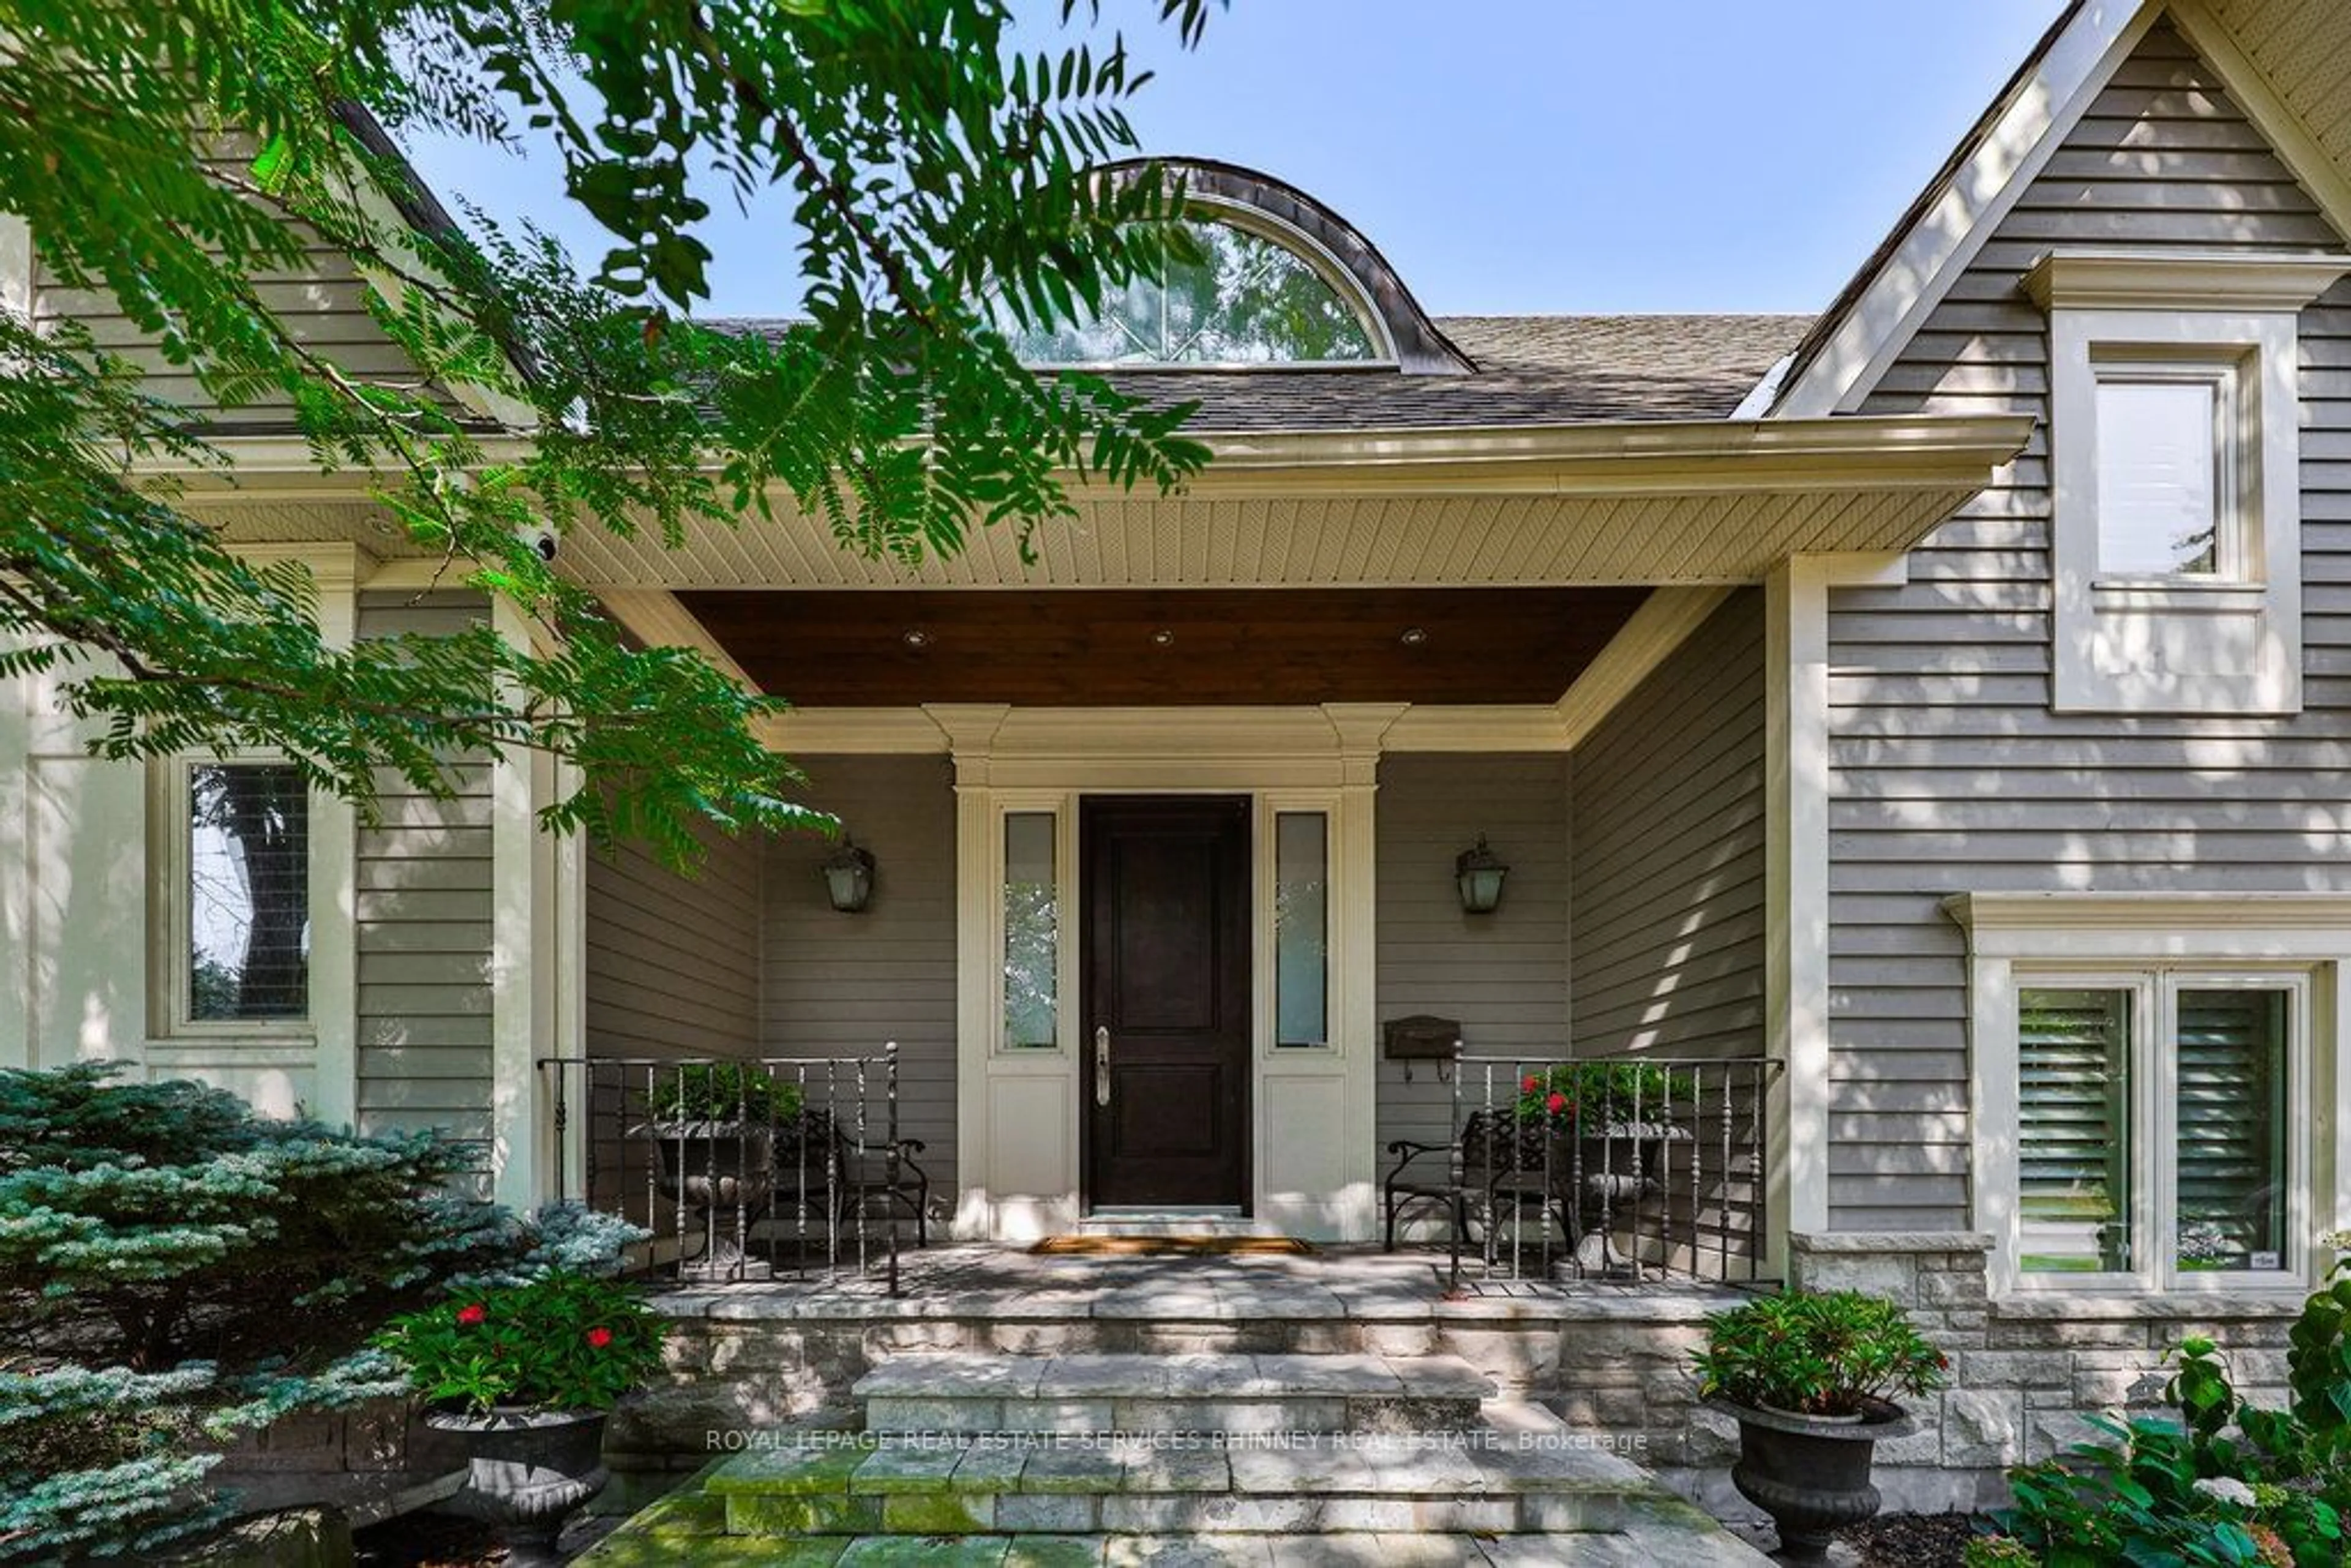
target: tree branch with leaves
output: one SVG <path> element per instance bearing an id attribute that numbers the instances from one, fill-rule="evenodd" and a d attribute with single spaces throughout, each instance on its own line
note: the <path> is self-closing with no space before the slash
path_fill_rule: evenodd
<path id="1" fill-rule="evenodd" d="M 529 542 L 590 528 L 679 545 L 696 528 L 770 527 L 780 506 L 823 518 L 845 549 L 911 564 L 964 549 L 976 528 L 1011 528 L 1025 555 L 1035 529 L 1072 514 L 1071 484 L 1177 487 L 1207 457 L 1180 430 L 1189 409 L 1152 408 L 1095 376 L 1031 374 L 998 329 L 1046 327 L 1092 308 L 1184 241 L 1181 185 L 1149 165 L 1105 175 L 1135 144 L 1125 108 L 1147 78 L 1092 5 L 1064 5 L 1059 52 L 1016 56 L 1004 0 L 612 5 L 481 0 L 194 0 L 167 7 L 0 0 L 0 188 L 37 248 L 42 294 L 117 319 L 198 396 L 188 408 L 145 392 L 120 344 L 48 311 L 0 319 L 0 672 L 57 671 L 110 758 L 266 747 L 314 785 L 366 804 L 384 775 L 444 794 L 455 758 L 539 749 L 577 763 L 578 789 L 544 810 L 549 828 L 644 840 L 690 863 L 705 824 L 735 831 L 820 825 L 758 733 L 778 708 L 686 650 L 639 647 Z M 236 474 L 237 430 L 258 422 L 298 435 L 320 469 L 366 476 L 374 505 L 457 586 L 507 599 L 539 632 L 527 646 L 491 629 L 329 643 L 299 568 L 253 564 L 162 475 Z M 547 237 L 478 215 L 460 226 L 419 186 L 378 125 L 515 149 L 528 130 L 552 143 L 568 191 L 611 240 L 587 277 Z M 797 223 L 800 317 L 764 334 L 720 331 L 695 319 L 710 258 L 695 170 L 740 202 L 777 190 Z M 273 285 L 316 277 L 313 251 L 341 252 L 368 279 L 367 309 L 407 364 L 375 371 L 344 361 L 272 308 Z M 1196 41 L 1211 0 L 1150 0 L 1179 44 Z M 516 410 L 527 441 L 507 442 L 482 409 Z"/>

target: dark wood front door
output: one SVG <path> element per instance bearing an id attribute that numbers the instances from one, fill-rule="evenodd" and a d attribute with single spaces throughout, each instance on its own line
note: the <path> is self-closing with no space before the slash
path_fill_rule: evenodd
<path id="1" fill-rule="evenodd" d="M 1249 1195 L 1250 988 L 1249 803 L 1245 798 L 1089 798 L 1080 812 L 1084 931 L 1082 959 L 1085 1037 L 1081 1082 L 1089 1201 L 1101 1207 L 1247 1205 Z"/>

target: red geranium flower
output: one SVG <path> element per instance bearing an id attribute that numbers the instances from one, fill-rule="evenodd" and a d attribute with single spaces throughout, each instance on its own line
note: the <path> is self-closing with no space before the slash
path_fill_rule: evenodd
<path id="1" fill-rule="evenodd" d="M 1553 1114 L 1560 1113 L 1566 1106 L 1568 1102 L 1564 1092 L 1554 1091 L 1549 1097 L 1546 1103 L 1547 1109 Z"/>
<path id="2" fill-rule="evenodd" d="M 1522 1081 L 1522 1091 L 1530 1092 L 1536 1091 L 1541 1085 L 1541 1078 L 1537 1075 L 1530 1074 Z"/>
<path id="3" fill-rule="evenodd" d="M 460 1324 L 469 1326 L 482 1323 L 486 1318 L 486 1309 L 481 1304 L 474 1303 L 462 1306 L 456 1313 L 456 1320 Z"/>
<path id="4" fill-rule="evenodd" d="M 593 1348 L 601 1349 L 610 1345 L 613 1338 L 612 1333 L 608 1328 L 598 1326 L 588 1330 L 585 1336 L 588 1343 Z"/>

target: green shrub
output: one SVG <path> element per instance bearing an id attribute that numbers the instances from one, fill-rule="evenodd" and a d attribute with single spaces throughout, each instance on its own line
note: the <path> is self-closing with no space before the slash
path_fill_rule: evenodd
<path id="1" fill-rule="evenodd" d="M 413 1390 L 429 1404 L 482 1414 L 502 1406 L 568 1410 L 606 1410 L 659 1366 L 664 1327 L 630 1288 L 609 1281 L 559 1270 L 527 1282 L 484 1291 L 456 1292 L 446 1301 L 392 1320 L 372 1342 L 402 1367 Z"/>
<path id="2" fill-rule="evenodd" d="M 799 1084 L 778 1077 L 756 1064 L 722 1061 L 682 1063 L 668 1071 L 653 1087 L 649 1101 L 650 1116 L 656 1123 L 697 1122 L 776 1124 L 791 1121 L 802 1108 L 803 1095 Z"/>
<path id="3" fill-rule="evenodd" d="M 473 1156 L 431 1135 L 375 1138 L 258 1117 L 233 1095 L 190 1082 L 114 1082 L 107 1067 L 83 1065 L 46 1071 L 0 1071 L 0 1562 L 145 1551 L 211 1526 L 225 1506 L 207 1479 L 222 1446 L 293 1410 L 327 1409 L 403 1391 L 392 1362 L 364 1342 L 392 1311 L 426 1301 L 451 1279 L 513 1280 L 560 1262 L 609 1265 L 625 1239 L 609 1222 L 558 1212 L 536 1226 L 450 1190 Z"/>
<path id="4" fill-rule="evenodd" d="M 1949 1359 L 1921 1335 L 1897 1303 L 1858 1291 L 1789 1292 L 1764 1296 L 1708 1318 L 1708 1344 L 1693 1355 L 1705 1396 L 1753 1408 L 1766 1406 L 1807 1415 L 1834 1416 L 1863 1413 L 1896 1392 L 1918 1396 L 1943 1385 Z"/>
<path id="5" fill-rule="evenodd" d="M 2235 1388 L 2221 1351 L 2206 1337 L 2188 1338 L 2174 1351 L 2175 1371 L 2163 1391 L 2169 1418 L 2093 1419 L 2112 1442 L 2078 1445 L 2060 1458 L 2010 1470 L 2016 1505 L 1996 1516 L 2001 1530 L 2049 1568 L 2088 1568 L 2113 1563 L 2175 1563 L 2211 1568 L 2260 1564 L 2272 1568 L 2333 1568 L 2346 1560 L 2345 1515 L 2351 1511 L 2351 1360 L 2343 1333 L 2351 1285 L 2338 1265 L 2338 1279 L 2309 1298 L 2290 1338 L 2290 1407 L 2273 1411 L 2247 1404 Z"/>
<path id="6" fill-rule="evenodd" d="M 2041 1568 L 2041 1561 L 2037 1553 L 2012 1537 L 1991 1535 L 1972 1538 L 1963 1550 L 1963 1568 Z"/>

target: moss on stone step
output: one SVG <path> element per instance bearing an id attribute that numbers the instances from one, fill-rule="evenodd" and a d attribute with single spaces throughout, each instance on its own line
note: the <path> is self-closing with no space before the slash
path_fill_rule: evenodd
<path id="1" fill-rule="evenodd" d="M 882 1498 L 814 1495 L 758 1496 L 733 1495 L 726 1499 L 727 1533 L 732 1536 L 856 1535 L 882 1529 Z"/>

